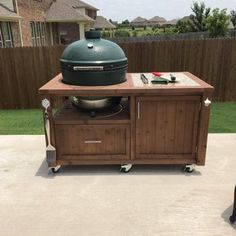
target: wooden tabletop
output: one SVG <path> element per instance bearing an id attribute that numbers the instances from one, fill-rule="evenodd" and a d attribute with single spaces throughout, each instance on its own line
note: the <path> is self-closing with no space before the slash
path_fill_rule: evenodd
<path id="1" fill-rule="evenodd" d="M 169 72 L 177 75 L 181 75 L 187 76 L 189 81 L 193 81 L 191 85 L 187 84 L 158 84 L 140 85 L 139 87 L 140 81 L 136 84 L 134 79 L 139 79 L 136 74 L 127 73 L 126 77 L 126 81 L 120 84 L 105 86 L 76 86 L 64 84 L 62 81 L 62 74 L 58 75 L 43 86 L 39 90 L 39 94 L 44 95 L 72 96 L 81 96 L 85 95 L 87 96 L 102 95 L 117 96 L 121 95 L 150 94 L 160 94 L 168 92 L 175 93 L 187 92 L 191 93 L 192 92 L 202 92 L 206 90 L 213 91 L 213 87 L 192 74 L 188 72 Z"/>

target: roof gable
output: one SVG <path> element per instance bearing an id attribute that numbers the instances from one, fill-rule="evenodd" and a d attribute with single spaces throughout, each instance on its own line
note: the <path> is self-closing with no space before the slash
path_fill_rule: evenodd
<path id="1" fill-rule="evenodd" d="M 162 25 L 176 25 L 178 20 L 179 19 L 173 19 L 165 22 L 164 21 Z"/>
<path id="2" fill-rule="evenodd" d="M 68 0 L 70 1 L 64 0 L 57 0 L 53 2 L 46 14 L 46 21 L 49 22 L 69 22 L 88 21 L 94 21 L 94 20 L 82 12 L 80 10 L 81 7 L 78 7 L 77 3 L 81 2 L 82 1 L 74 0 Z"/>
<path id="3" fill-rule="evenodd" d="M 16 20 L 16 21 L 20 18 L 22 18 L 13 11 L 6 6 L 1 3 L 0 4 L 0 19 L 9 20 L 14 20 L 12 21 Z"/>
<path id="4" fill-rule="evenodd" d="M 149 20 L 149 21 L 156 22 L 166 22 L 166 19 L 162 17 L 156 16 L 155 16 L 150 19 Z"/>
<path id="5" fill-rule="evenodd" d="M 75 8 L 84 8 L 94 10 L 98 10 L 97 8 L 87 3 L 80 0 L 68 0 L 70 1 L 66 1 Z"/>
<path id="6" fill-rule="evenodd" d="M 97 16 L 95 21 L 93 27 L 98 29 L 103 28 L 111 29 L 112 28 L 116 28 L 116 26 L 112 24 L 112 23 L 102 16 Z"/>
<path id="7" fill-rule="evenodd" d="M 147 19 L 143 18 L 139 16 L 137 17 L 133 20 L 132 19 L 131 23 L 137 23 L 140 22 L 138 23 L 142 22 L 143 23 L 147 21 Z"/>

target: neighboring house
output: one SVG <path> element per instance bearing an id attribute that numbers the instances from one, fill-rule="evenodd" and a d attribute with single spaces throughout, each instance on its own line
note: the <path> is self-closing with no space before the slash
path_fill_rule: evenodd
<path id="1" fill-rule="evenodd" d="M 96 18 L 98 9 L 82 1 L 78 0 L 54 0 L 46 14 L 46 22 L 51 25 L 54 36 L 58 30 L 59 38 L 59 43 L 67 44 L 79 39 L 83 39 L 85 30 L 89 30 L 93 25 Z"/>
<path id="2" fill-rule="evenodd" d="M 166 19 L 162 17 L 156 16 L 152 17 L 152 18 L 148 20 L 148 25 L 153 26 L 157 26 L 155 25 L 159 26 L 162 26 L 165 22 L 166 24 Z"/>
<path id="3" fill-rule="evenodd" d="M 19 21 L 21 17 L 17 14 L 16 6 L 12 1 L 2 0 L 0 3 L 0 47 L 12 47 L 15 45 L 21 45 L 21 41 L 20 34 L 15 32 L 17 32 L 19 28 Z"/>
<path id="4" fill-rule="evenodd" d="M 96 29 L 101 29 L 103 30 L 108 29 L 112 29 L 116 28 L 116 26 L 112 24 L 112 23 L 102 16 L 97 16 L 94 23 L 93 27 Z"/>
<path id="5" fill-rule="evenodd" d="M 178 20 L 179 19 L 172 19 L 172 20 L 164 22 L 162 25 L 163 27 L 167 27 L 174 26 L 177 24 Z"/>
<path id="6" fill-rule="evenodd" d="M 96 18 L 98 9 L 80 0 L 0 0 L 0 47 L 38 46 L 42 46 L 58 44 L 62 43 L 66 44 L 84 37 L 84 31 L 88 29 L 93 25 Z"/>
<path id="7" fill-rule="evenodd" d="M 167 21 L 165 18 L 157 16 L 153 17 L 152 18 L 148 20 L 139 16 L 132 21 L 131 21 L 130 25 L 134 27 L 138 27 L 153 26 L 161 26 L 166 27 L 175 25 L 177 22 L 178 21 L 174 19 L 170 21 Z"/>
<path id="8" fill-rule="evenodd" d="M 113 37 L 114 35 L 113 29 L 117 28 L 116 27 L 116 26 L 112 24 L 112 23 L 102 16 L 97 16 L 93 26 L 93 28 L 101 30 L 109 30 L 110 37 Z"/>
<path id="9" fill-rule="evenodd" d="M 146 26 L 148 22 L 147 19 L 143 18 L 139 16 L 138 17 L 131 21 L 130 24 L 131 26 L 136 27 L 142 27 Z"/>
<path id="10" fill-rule="evenodd" d="M 119 22 L 118 24 L 118 21 L 114 21 L 110 19 L 109 21 L 113 24 L 113 25 L 118 26 Z"/>

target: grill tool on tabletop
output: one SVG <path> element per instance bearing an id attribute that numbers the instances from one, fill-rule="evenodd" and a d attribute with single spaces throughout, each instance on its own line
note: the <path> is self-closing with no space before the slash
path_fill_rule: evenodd
<path id="1" fill-rule="evenodd" d="M 151 83 L 156 84 L 168 84 L 169 80 L 161 77 L 160 76 L 156 77 L 158 76 L 155 76 L 155 79 L 152 80 Z M 148 83 L 148 78 L 143 74 L 141 74 L 140 77 L 142 81 L 144 84 L 148 84 L 149 82 Z"/>
<path id="2" fill-rule="evenodd" d="M 170 75 L 170 79 L 172 79 L 168 82 L 173 83 L 177 82 L 176 81 L 176 76 L 175 76 L 171 74 Z"/>
<path id="3" fill-rule="evenodd" d="M 155 77 L 151 82 L 154 84 L 161 84 L 176 83 L 177 81 L 176 75 L 175 77 L 173 74 L 170 74 L 170 79 L 165 77 L 160 76 L 162 75 L 158 76 L 156 75 L 161 73 L 152 73 Z"/>
<path id="4" fill-rule="evenodd" d="M 157 77 L 159 77 L 163 75 L 159 72 L 152 72 L 153 75 Z"/>
<path id="5" fill-rule="evenodd" d="M 143 74 L 141 74 L 140 77 L 141 79 L 144 84 L 148 84 L 148 78 Z"/>
<path id="6" fill-rule="evenodd" d="M 169 80 L 161 77 L 157 77 L 151 81 L 153 84 L 168 84 L 169 82 Z"/>

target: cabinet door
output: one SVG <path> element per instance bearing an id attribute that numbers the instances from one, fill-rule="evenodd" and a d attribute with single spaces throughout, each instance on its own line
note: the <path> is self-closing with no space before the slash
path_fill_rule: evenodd
<path id="1" fill-rule="evenodd" d="M 141 97 L 137 98 L 136 103 L 137 116 L 136 119 L 136 158 L 140 159 L 167 158 L 188 158 L 192 159 L 195 158 L 196 149 L 197 131 L 199 116 L 200 96 L 162 96 L 158 97 Z"/>

